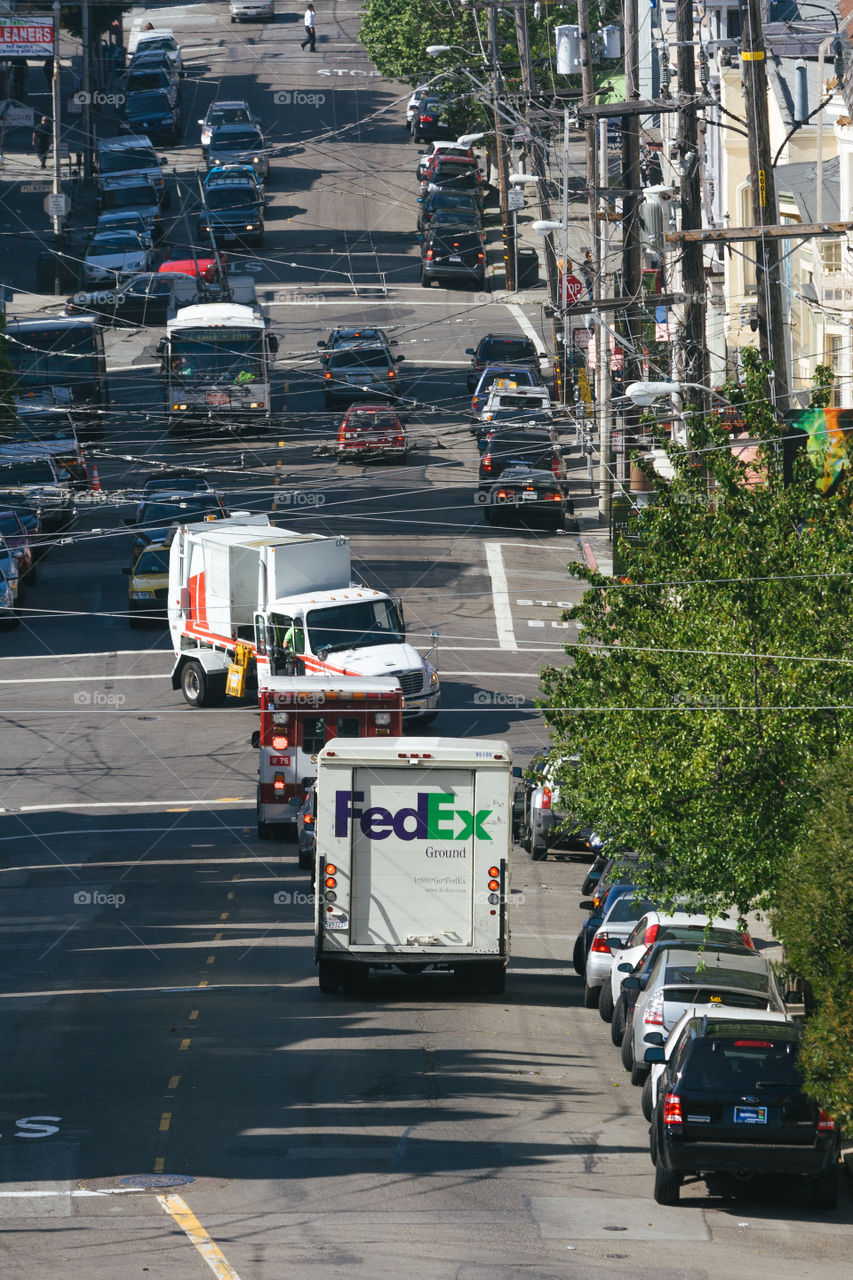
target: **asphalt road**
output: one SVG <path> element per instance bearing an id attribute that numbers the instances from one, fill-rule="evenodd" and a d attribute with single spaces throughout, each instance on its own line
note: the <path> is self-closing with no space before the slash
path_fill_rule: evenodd
<path id="1" fill-rule="evenodd" d="M 129 630 L 125 595 L 133 491 L 159 464 L 200 466 L 234 508 L 276 509 L 293 528 L 349 535 L 364 579 L 402 595 L 412 637 L 424 649 L 438 629 L 444 702 L 436 733 L 505 736 L 522 764 L 547 740 L 535 703 L 538 669 L 578 636 L 559 616 L 577 592 L 565 566 L 579 555 L 575 536 L 487 528 L 473 502 L 476 454 L 464 423 L 466 347 L 487 330 L 541 331 L 540 309 L 455 290 L 422 291 L 416 279 L 414 158 L 401 123 L 406 90 L 377 79 L 356 42 L 357 8 L 332 5 L 318 16 L 318 54 L 300 53 L 301 10 L 267 27 L 230 27 L 223 5 L 169 6 L 169 17 L 187 51 L 186 121 L 195 120 L 214 96 L 249 96 L 281 153 L 257 279 L 282 342 L 278 365 L 281 417 L 268 439 L 170 441 L 163 428 L 152 331 L 109 335 L 113 408 L 95 448 L 103 492 L 82 510 L 76 530 L 42 562 L 21 629 L 0 634 L 0 713 L 3 725 L 0 801 L 0 1039 L 5 1049 L 0 1124 L 0 1211 L 5 1273 L 16 1280 L 125 1280 L 143 1273 L 182 1280 L 209 1274 L 255 1280 L 292 1276 L 501 1280 L 711 1280 L 732 1273 L 776 1280 L 849 1276 L 853 1210 L 848 1192 L 834 1214 L 812 1214 L 795 1188 L 768 1185 L 740 1202 L 711 1199 L 702 1185 L 686 1188 L 679 1209 L 656 1207 L 640 1102 L 596 1013 L 581 1008 L 582 984 L 569 967 L 584 866 L 567 858 L 535 865 L 517 848 L 512 879 L 513 955 L 505 997 L 461 997 L 441 975 L 372 977 L 366 996 L 320 997 L 312 964 L 310 887 L 289 846 L 256 842 L 251 708 L 191 711 L 169 687 L 170 651 L 162 629 Z M 399 340 L 416 449 L 406 467 L 346 468 L 312 455 L 335 425 L 319 394 L 316 342 L 336 323 L 381 324 Z M 593 512 L 578 452 L 574 493 L 581 519 Z M 184 183 L 198 160 L 190 145 L 172 152 Z"/>

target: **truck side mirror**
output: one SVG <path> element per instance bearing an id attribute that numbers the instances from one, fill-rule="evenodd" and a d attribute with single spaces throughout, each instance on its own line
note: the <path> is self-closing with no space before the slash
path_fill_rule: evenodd
<path id="1" fill-rule="evenodd" d="M 156 349 L 156 354 L 161 356 L 165 353 L 166 347 L 166 338 L 161 338 L 158 343 Z"/>
<path id="2" fill-rule="evenodd" d="M 250 739 L 250 743 L 251 747 L 256 748 L 260 748 L 260 730 L 255 730 L 252 734 Z"/>

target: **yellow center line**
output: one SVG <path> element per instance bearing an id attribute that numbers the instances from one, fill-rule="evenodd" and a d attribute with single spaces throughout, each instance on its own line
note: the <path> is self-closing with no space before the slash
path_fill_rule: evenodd
<path id="1" fill-rule="evenodd" d="M 177 1089 L 180 1082 L 181 1077 L 178 1075 L 173 1075 L 170 1079 L 167 1087 L 168 1091 L 173 1091 Z"/>
<path id="2" fill-rule="evenodd" d="M 164 1172 L 165 1164 L 165 1159 L 162 1157 L 157 1157 L 154 1162 L 154 1173 L 160 1173 Z"/>
<path id="3" fill-rule="evenodd" d="M 206 987 L 208 984 L 208 979 L 204 978 L 202 979 L 201 979 L 199 983 L 199 987 Z"/>
<path id="4" fill-rule="evenodd" d="M 235 896 L 234 891 L 229 891 L 227 895 L 227 899 L 229 900 L 233 900 Z"/>
<path id="5" fill-rule="evenodd" d="M 179 1047 L 179 1051 L 187 1051 L 191 1043 L 191 1039 L 183 1039 L 180 1043 Z"/>
<path id="6" fill-rule="evenodd" d="M 224 934 L 220 931 L 215 934 L 213 940 L 216 941 L 222 940 Z"/>
<path id="7" fill-rule="evenodd" d="M 226 921 L 229 917 L 229 912 L 225 912 L 220 915 L 220 920 L 222 921 Z"/>
<path id="8" fill-rule="evenodd" d="M 218 1280 L 240 1280 L 237 1272 L 230 1266 L 220 1248 L 211 1238 L 205 1229 L 182 1198 L 174 1194 L 156 1196 L 163 1208 L 183 1231 L 207 1264 Z"/>
<path id="9" fill-rule="evenodd" d="M 192 1010 L 189 1015 L 189 1020 L 196 1020 L 199 1015 L 199 1010 Z"/>
<path id="10" fill-rule="evenodd" d="M 161 1115 L 159 1126 L 159 1132 L 167 1132 L 170 1127 L 172 1117 L 172 1113 L 166 1112 Z"/>
<path id="11" fill-rule="evenodd" d="M 215 955 L 209 955 L 206 960 L 206 965 L 211 965 L 215 963 Z"/>

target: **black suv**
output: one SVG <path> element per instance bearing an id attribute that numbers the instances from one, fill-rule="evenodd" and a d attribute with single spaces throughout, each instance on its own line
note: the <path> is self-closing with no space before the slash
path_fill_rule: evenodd
<path id="1" fill-rule="evenodd" d="M 459 281 L 468 283 L 477 290 L 484 289 L 486 264 L 483 238 L 480 230 L 461 227 L 440 226 L 428 229 L 422 248 L 421 284 L 428 289 L 434 281 Z"/>
<path id="2" fill-rule="evenodd" d="M 264 242 L 264 212 L 257 184 L 251 180 L 238 177 L 221 179 L 205 189 L 203 205 L 198 216 L 198 234 L 202 243 L 208 243 L 212 234 L 217 244 L 241 243 L 261 248 Z"/>
<path id="3" fill-rule="evenodd" d="M 436 216 L 454 217 L 459 224 L 465 223 L 482 229 L 482 212 L 477 199 L 471 194 L 438 189 L 418 198 L 418 232 L 425 232 Z"/>
<path id="4" fill-rule="evenodd" d="M 685 1176 L 712 1178 L 716 1175 L 756 1176 L 777 1175 L 802 1177 L 810 1183 L 812 1204 L 821 1210 L 834 1208 L 838 1193 L 840 1134 L 835 1122 L 804 1094 L 797 1059 L 801 1031 L 797 1025 L 744 1020 L 724 1020 L 708 1016 L 688 1020 L 660 1078 L 650 1132 L 652 1161 L 655 1165 L 654 1199 L 661 1204 L 676 1204 Z M 665 1049 L 655 1044 L 645 1054 L 646 1063 L 664 1063 Z"/>
<path id="5" fill-rule="evenodd" d="M 471 369 L 467 377 L 467 387 L 470 392 L 474 391 L 480 376 L 486 367 L 493 364 L 510 364 L 519 365 L 528 364 L 540 371 L 540 358 L 533 340 L 518 335 L 488 334 L 481 339 L 476 348 L 466 349 L 466 353 L 472 357 Z"/>
<path id="6" fill-rule="evenodd" d="M 544 425 L 540 427 L 522 428 L 510 427 L 498 430 L 487 438 L 485 451 L 480 458 L 478 497 L 480 503 L 486 503 L 492 483 L 510 466 L 524 465 L 537 470 L 549 471 L 559 485 L 565 487 L 568 481 L 566 462 L 555 431 Z"/>
<path id="7" fill-rule="evenodd" d="M 180 109 L 166 89 L 151 89 L 127 94 L 120 129 L 133 134 L 143 133 L 155 140 L 179 143 L 181 135 L 181 120 Z"/>

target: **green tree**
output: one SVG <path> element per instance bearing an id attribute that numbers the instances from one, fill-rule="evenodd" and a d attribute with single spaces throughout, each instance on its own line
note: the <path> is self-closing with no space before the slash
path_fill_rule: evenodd
<path id="1" fill-rule="evenodd" d="M 808 982 L 817 1007 L 806 1025 L 801 1055 L 808 1093 L 825 1108 L 848 1133 L 853 1130 L 853 747 L 848 744 L 820 771 L 815 802 L 804 818 L 797 847 L 781 877 L 773 920 L 774 931 L 784 945 L 790 966 Z"/>
<path id="2" fill-rule="evenodd" d="M 835 376 L 831 367 L 823 364 L 818 364 L 815 369 L 812 380 L 813 386 L 810 396 L 810 407 L 826 408 L 830 405 L 832 397 L 832 388 Z"/>
<path id="3" fill-rule="evenodd" d="M 543 706 L 555 745 L 563 756 L 581 755 L 580 766 L 565 781 L 576 811 L 596 829 L 652 855 L 651 887 L 663 896 L 685 893 L 694 900 L 747 909 L 770 901 L 804 812 L 815 797 L 816 766 L 832 756 L 850 732 L 853 697 L 853 606 L 851 602 L 849 548 L 853 530 L 853 481 L 845 476 L 832 496 L 823 499 L 815 489 L 804 454 L 795 462 L 795 482 L 784 489 L 777 450 L 780 429 L 760 390 L 768 371 L 754 351 L 746 350 L 744 385 L 726 389 L 758 450 L 750 462 L 736 455 L 724 427 L 714 418 L 691 429 L 691 450 L 668 450 L 675 477 L 668 483 L 655 476 L 656 497 L 636 521 L 639 544 L 622 543 L 628 579 L 621 583 L 572 564 L 568 570 L 592 587 L 566 616 L 581 624 L 580 645 L 567 647 L 572 663 L 542 672 Z"/>
<path id="4" fill-rule="evenodd" d="M 90 28 L 93 38 L 108 30 L 113 22 L 118 20 L 134 6 L 130 3 L 102 3 L 98 0 L 89 5 L 90 21 Z M 63 28 L 73 37 L 82 38 L 82 6 L 78 4 L 62 4 L 61 19 Z M 168 24 L 164 17 L 164 26 Z"/>

